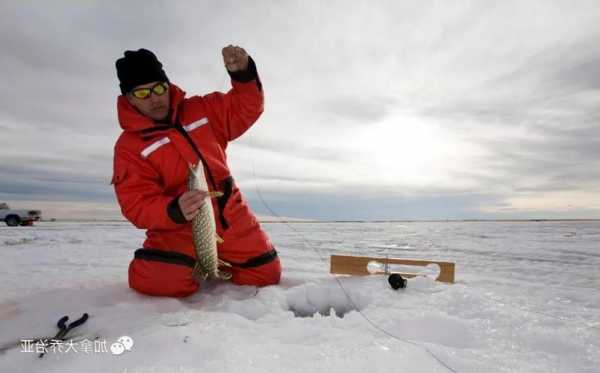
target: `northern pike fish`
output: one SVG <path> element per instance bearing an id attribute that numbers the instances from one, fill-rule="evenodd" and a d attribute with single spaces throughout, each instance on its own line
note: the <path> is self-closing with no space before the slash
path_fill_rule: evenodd
<path id="1" fill-rule="evenodd" d="M 201 207 L 199 212 L 192 220 L 192 230 L 193 242 L 197 256 L 197 261 L 193 271 L 193 275 L 196 280 L 201 281 L 216 279 L 227 280 L 231 278 L 231 273 L 219 270 L 219 266 L 231 266 L 218 258 L 217 242 L 222 241 L 216 232 L 216 226 L 211 198 L 222 196 L 221 192 L 216 191 L 209 193 Z M 189 165 L 190 171 L 188 177 L 188 187 L 190 191 L 192 190 L 209 191 L 202 162 L 198 162 L 196 167 Z"/>

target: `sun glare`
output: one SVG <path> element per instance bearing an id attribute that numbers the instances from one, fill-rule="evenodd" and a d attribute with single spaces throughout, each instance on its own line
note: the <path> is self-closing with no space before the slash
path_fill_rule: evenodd
<path id="1" fill-rule="evenodd" d="M 442 127 L 419 118 L 411 117 L 392 117 L 387 120 L 365 130 L 359 138 L 361 147 L 366 154 L 365 160 L 369 167 L 373 178 L 384 184 L 423 186 L 442 183 L 446 184 L 450 182 L 450 171 L 457 166 L 456 162 L 460 162 L 462 157 L 459 143 L 448 134 Z"/>

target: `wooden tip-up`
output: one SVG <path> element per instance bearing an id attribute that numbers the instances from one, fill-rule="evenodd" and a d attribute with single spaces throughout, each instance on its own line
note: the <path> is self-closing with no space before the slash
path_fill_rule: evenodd
<path id="1" fill-rule="evenodd" d="M 392 272 L 386 271 L 369 271 L 369 264 L 380 264 L 384 266 L 389 264 L 426 267 L 431 264 L 436 264 L 441 268 L 438 277 L 434 280 L 449 283 L 454 283 L 455 263 L 431 260 L 414 259 L 394 258 L 367 257 L 336 255 L 331 255 L 330 264 L 330 273 L 335 274 L 357 275 L 361 276 L 373 274 L 384 274 L 399 273 L 401 276 L 409 278 L 417 276 L 415 273 Z"/>

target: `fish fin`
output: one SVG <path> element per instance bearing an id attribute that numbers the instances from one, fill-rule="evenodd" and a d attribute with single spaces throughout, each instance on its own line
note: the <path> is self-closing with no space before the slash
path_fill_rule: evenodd
<path id="1" fill-rule="evenodd" d="M 231 267 L 233 266 L 229 263 L 221 259 L 218 259 L 218 262 L 219 266 L 227 267 Z"/>
<path id="2" fill-rule="evenodd" d="M 198 176 L 196 172 L 195 167 L 193 164 L 189 163 L 188 162 L 188 166 L 190 170 L 190 171 L 194 176 L 195 177 L 197 178 Z"/>
<path id="3" fill-rule="evenodd" d="M 218 278 L 222 279 L 223 280 L 230 280 L 232 278 L 232 274 L 229 272 L 223 271 L 219 271 L 218 274 Z"/>
<path id="4" fill-rule="evenodd" d="M 208 276 L 205 272 L 204 274 L 199 263 L 197 261 L 192 271 L 192 275 L 196 281 L 200 282 L 206 280 Z"/>
<path id="5" fill-rule="evenodd" d="M 217 191 L 211 191 L 213 192 L 208 192 L 208 196 L 211 198 L 219 197 L 223 196 L 223 192 Z"/>
<path id="6" fill-rule="evenodd" d="M 215 237 L 218 243 L 223 243 L 224 241 L 219 235 L 215 233 Z"/>

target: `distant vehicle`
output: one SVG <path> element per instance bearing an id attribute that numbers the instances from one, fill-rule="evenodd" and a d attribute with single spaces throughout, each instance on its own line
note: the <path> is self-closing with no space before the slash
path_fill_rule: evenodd
<path id="1" fill-rule="evenodd" d="M 0 203 L 0 221 L 4 221 L 8 226 L 28 226 L 33 225 L 33 222 L 40 220 L 41 216 L 41 210 L 13 210 L 5 203 Z"/>

